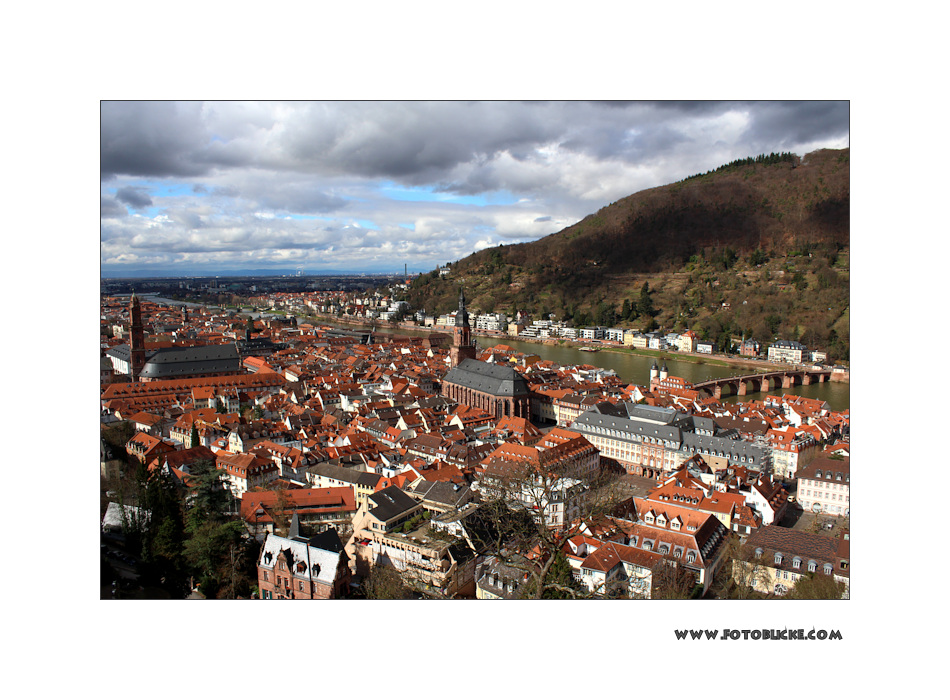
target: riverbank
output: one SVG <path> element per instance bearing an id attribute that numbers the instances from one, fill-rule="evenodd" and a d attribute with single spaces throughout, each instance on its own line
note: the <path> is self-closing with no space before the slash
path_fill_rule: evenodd
<path id="1" fill-rule="evenodd" d="M 542 338 L 512 337 L 500 332 L 477 331 L 473 329 L 472 334 L 474 338 L 496 340 L 498 345 L 510 340 L 526 343 L 573 348 L 579 350 L 583 348 L 595 348 L 596 352 L 590 352 L 591 360 L 589 364 L 596 365 L 594 359 L 599 352 L 604 352 L 655 358 L 660 361 L 669 360 L 695 364 L 726 367 L 757 372 L 771 372 L 787 369 L 793 370 L 801 367 L 789 364 L 776 363 L 754 358 L 705 354 L 676 351 L 663 351 L 623 346 L 607 341 L 598 341 Z M 451 328 L 417 326 L 409 323 L 393 324 L 386 321 L 374 326 L 377 332 L 384 334 L 388 331 L 398 331 L 424 334 L 437 333 L 451 333 Z M 318 322 L 363 328 L 374 324 L 337 317 L 311 316 Z M 849 381 L 847 377 L 835 381 Z"/>

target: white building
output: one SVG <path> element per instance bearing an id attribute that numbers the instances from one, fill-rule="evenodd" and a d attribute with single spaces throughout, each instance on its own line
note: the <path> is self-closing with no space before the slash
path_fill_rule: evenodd
<path id="1" fill-rule="evenodd" d="M 798 364 L 802 363 L 803 358 L 808 351 L 804 345 L 795 341 L 789 341 L 779 340 L 769 346 L 767 357 L 769 362 L 777 362 Z"/>
<path id="2" fill-rule="evenodd" d="M 837 516 L 850 516 L 850 459 L 835 460 L 822 456 L 814 460 L 807 466 L 799 470 L 797 492 L 801 507 L 806 511 Z"/>

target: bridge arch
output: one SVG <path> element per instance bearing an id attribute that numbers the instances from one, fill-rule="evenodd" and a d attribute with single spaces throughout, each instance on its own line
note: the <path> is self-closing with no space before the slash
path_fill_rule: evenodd
<path id="1" fill-rule="evenodd" d="M 827 381 L 830 377 L 830 370 L 780 370 L 780 371 L 761 373 L 709 380 L 692 385 L 693 389 L 699 392 L 704 397 L 720 398 L 727 395 L 734 395 L 743 396 L 747 394 L 773 391 L 773 389 L 786 388 Z"/>

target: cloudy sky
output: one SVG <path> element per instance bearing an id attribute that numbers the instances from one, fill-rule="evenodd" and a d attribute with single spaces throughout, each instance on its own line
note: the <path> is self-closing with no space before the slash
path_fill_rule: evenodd
<path id="1" fill-rule="evenodd" d="M 100 118 L 100 264 L 102 276 L 234 274 L 242 271 L 315 274 L 332 271 L 367 272 L 424 272 L 485 247 L 533 240 L 560 230 L 609 203 L 640 190 L 666 184 L 736 159 L 774 151 L 804 152 L 849 146 L 849 106 L 847 102 L 661 102 L 657 103 L 513 102 L 247 102 L 102 102 Z"/>

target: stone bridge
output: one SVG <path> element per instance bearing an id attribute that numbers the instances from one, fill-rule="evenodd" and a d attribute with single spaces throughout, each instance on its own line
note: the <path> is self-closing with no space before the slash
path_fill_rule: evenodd
<path id="1" fill-rule="evenodd" d="M 815 383 L 821 383 L 831 380 L 831 369 L 821 370 L 802 369 L 800 370 L 786 370 L 715 379 L 693 384 L 692 388 L 707 396 L 711 396 L 718 399 L 727 394 L 742 396 L 753 393 L 764 392 L 780 388 L 790 388 L 800 385 L 806 386 Z"/>

